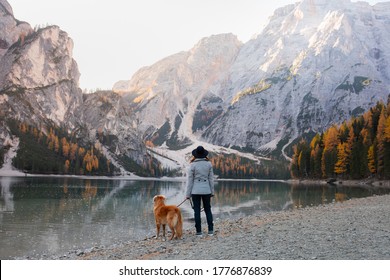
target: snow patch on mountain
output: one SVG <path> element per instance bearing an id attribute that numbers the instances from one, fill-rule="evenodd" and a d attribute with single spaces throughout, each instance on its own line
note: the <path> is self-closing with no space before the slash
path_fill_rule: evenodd
<path id="1" fill-rule="evenodd" d="M 378 12 L 377 7 L 362 3 L 356 4 L 349 1 L 334 1 L 306 0 L 293 5 L 277 10 L 262 33 L 242 47 L 229 74 L 229 79 L 221 89 L 221 94 L 232 101 L 232 105 L 203 134 L 204 140 L 220 145 L 250 148 L 259 152 L 277 147 L 277 143 L 281 141 L 287 142 L 308 130 L 321 131 L 333 123 L 341 122 L 362 109 L 367 109 L 379 100 L 386 101 L 390 82 L 388 74 L 390 62 L 389 51 L 390 13 Z M 382 6 L 387 11 L 390 3 Z"/>
<path id="2" fill-rule="evenodd" d="M 199 144 L 214 153 L 234 153 L 257 161 L 266 160 L 261 157 L 277 149 L 288 160 L 287 148 L 299 136 L 306 133 L 320 132 L 331 125 L 360 114 L 380 100 L 387 101 L 390 85 L 390 3 L 379 3 L 373 6 L 366 3 L 347 0 L 305 0 L 276 10 L 265 28 L 244 45 L 232 34 L 220 34 L 201 39 L 192 49 L 174 54 L 136 72 L 130 80 L 117 82 L 112 90 L 83 96 L 78 84 L 80 74 L 76 62 L 72 59 L 73 42 L 66 33 L 55 26 L 33 31 L 29 25 L 14 18 L 11 7 L 6 0 L 0 0 L 0 115 L 39 125 L 50 121 L 82 136 L 85 140 L 94 141 L 101 136 L 104 153 L 125 175 L 127 171 L 121 166 L 122 161 L 130 158 L 139 164 L 148 162 L 151 156 L 170 168 L 185 170 L 193 149 Z"/>
<path id="3" fill-rule="evenodd" d="M 0 176 L 24 176 L 25 174 L 19 170 L 16 170 L 12 165 L 12 161 L 14 157 L 16 157 L 18 149 L 19 149 L 19 138 L 16 137 L 11 139 L 11 138 L 6 137 L 5 139 L 2 139 L 3 145 L 7 147 L 8 149 L 5 155 L 4 156 L 4 162 L 2 166 L 0 168 Z M 4 138 L 2 137 L 0 136 L 0 138 Z"/>
<path id="4" fill-rule="evenodd" d="M 221 34 L 202 39 L 191 50 L 173 55 L 162 60 L 151 66 L 142 68 L 135 74 L 129 82 L 121 81 L 114 86 L 114 91 L 118 92 L 123 95 L 123 108 L 134 112 L 138 131 L 148 139 L 153 139 L 161 136 L 161 132 L 157 132 L 164 127 L 167 131 L 167 141 L 170 137 L 174 143 L 185 142 L 189 139 L 194 139 L 192 127 L 194 115 L 201 100 L 218 92 L 221 84 L 226 77 L 226 72 L 235 58 L 242 44 L 233 34 Z"/>

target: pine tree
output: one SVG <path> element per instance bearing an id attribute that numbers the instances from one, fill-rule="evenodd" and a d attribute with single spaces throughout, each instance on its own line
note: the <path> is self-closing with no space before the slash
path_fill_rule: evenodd
<path id="1" fill-rule="evenodd" d="M 389 115 L 386 119 L 385 123 L 384 134 L 384 139 L 386 142 L 390 142 L 390 117 Z M 390 106 L 389 107 L 390 109 Z"/>
<path id="2" fill-rule="evenodd" d="M 363 128 L 364 126 L 364 117 L 359 117 L 352 120 L 351 124 L 353 132 L 353 136 L 351 133 L 351 139 L 347 142 L 350 144 L 349 171 L 350 176 L 354 179 L 358 179 L 366 177 L 369 175 L 368 164 L 368 160 L 367 158 L 369 145 L 364 145 L 364 136 L 365 132 Z"/>
<path id="3" fill-rule="evenodd" d="M 64 168 L 64 172 L 67 173 L 69 172 L 70 165 L 70 161 L 68 160 L 66 160 L 65 163 Z"/>
<path id="4" fill-rule="evenodd" d="M 299 178 L 298 161 L 299 153 L 296 152 L 296 146 L 293 147 L 294 153 L 290 167 L 291 177 L 294 178 Z"/>
<path id="5" fill-rule="evenodd" d="M 368 168 L 371 174 L 376 174 L 377 170 L 376 165 L 376 160 L 375 145 L 371 145 L 369 148 L 367 157 L 368 159 Z"/>
<path id="6" fill-rule="evenodd" d="M 76 159 L 78 149 L 78 145 L 76 143 L 72 143 L 70 146 L 70 152 L 69 156 L 71 161 L 77 160 Z"/>
<path id="7" fill-rule="evenodd" d="M 384 179 L 386 179 L 390 178 L 390 116 L 387 116 L 386 120 L 384 126 L 384 133 L 383 137 L 384 143 L 384 149 L 383 166 L 384 168 L 383 173 Z M 387 115 L 387 111 L 386 114 Z"/>
<path id="8" fill-rule="evenodd" d="M 346 150 L 347 146 L 347 143 L 339 143 L 337 147 L 337 163 L 336 161 L 334 172 L 337 174 L 342 175 L 346 173 L 347 171 L 348 153 Z"/>
<path id="9" fill-rule="evenodd" d="M 385 143 L 385 139 L 384 135 L 385 129 L 385 120 L 386 122 L 385 114 L 385 110 L 382 106 L 382 109 L 379 118 L 376 137 L 377 141 L 377 173 L 380 178 L 384 178 L 384 171 Z"/>
<path id="10" fill-rule="evenodd" d="M 307 142 L 303 140 L 300 144 L 301 146 L 301 150 L 299 155 L 298 160 L 299 171 L 300 177 L 308 178 L 311 173 L 310 166 L 310 147 L 307 143 Z"/>
<path id="11" fill-rule="evenodd" d="M 321 137 L 317 134 L 310 143 L 309 151 L 310 153 L 310 168 L 306 169 L 304 146 L 300 145 L 295 146 L 293 158 L 290 169 L 293 176 L 297 178 L 307 176 L 307 174 L 312 177 L 328 177 L 337 174 L 341 175 L 346 178 L 363 178 L 374 175 L 381 179 L 390 178 L 390 100 L 386 107 L 381 101 L 361 116 L 344 123 L 338 127 L 335 124 L 322 134 Z M 317 167 L 320 161 L 320 173 Z"/>
<path id="12" fill-rule="evenodd" d="M 70 147 L 69 143 L 68 142 L 64 136 L 61 140 L 62 152 L 63 156 L 67 158 L 69 157 Z"/>
<path id="13" fill-rule="evenodd" d="M 310 164 L 311 176 L 314 178 L 320 178 L 322 177 L 321 164 L 321 160 L 323 151 L 322 136 L 318 133 L 312 140 L 310 144 Z"/>
<path id="14" fill-rule="evenodd" d="M 335 175 L 334 174 L 334 168 L 337 161 L 337 148 L 339 140 L 338 139 L 338 134 L 337 127 L 335 126 L 331 126 L 324 134 L 324 148 L 322 157 L 321 162 L 321 168 L 323 177 L 327 177 Z"/>
<path id="15" fill-rule="evenodd" d="M 307 144 L 305 140 L 302 139 L 298 144 L 293 147 L 294 152 L 292 164 L 291 169 L 291 174 L 293 178 L 298 178 L 307 177 L 310 173 L 310 148 Z"/>
<path id="16" fill-rule="evenodd" d="M 55 136 L 53 140 L 54 140 L 54 149 L 57 154 L 59 151 L 60 146 L 59 141 L 59 140 L 58 136 Z"/>

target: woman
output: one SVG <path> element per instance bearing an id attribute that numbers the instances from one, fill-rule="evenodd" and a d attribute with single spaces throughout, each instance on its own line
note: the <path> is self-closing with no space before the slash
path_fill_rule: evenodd
<path id="1" fill-rule="evenodd" d="M 213 218 L 210 201 L 212 196 L 214 196 L 214 177 L 212 165 L 207 157 L 208 153 L 202 146 L 198 146 L 195 150 L 192 151 L 193 158 L 191 161 L 191 165 L 188 171 L 187 182 L 187 188 L 186 197 L 187 199 L 192 198 L 194 209 L 194 213 L 196 233 L 197 236 L 202 236 L 201 219 L 200 213 L 201 211 L 201 201 L 203 202 L 203 206 L 206 216 L 208 227 L 208 234 L 212 236 L 214 232 L 213 225 Z"/>

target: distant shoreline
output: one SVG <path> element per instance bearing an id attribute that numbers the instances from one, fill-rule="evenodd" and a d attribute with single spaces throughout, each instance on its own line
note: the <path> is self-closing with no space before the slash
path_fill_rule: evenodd
<path id="1" fill-rule="evenodd" d="M 334 182 L 330 183 L 325 179 L 262 179 L 254 178 L 250 179 L 240 178 L 235 179 L 229 178 L 216 178 L 215 181 L 233 181 L 254 182 L 280 182 L 290 184 L 320 185 L 332 185 L 339 186 L 343 185 L 348 186 L 363 186 L 386 187 L 390 187 L 390 180 L 369 179 L 355 180 L 340 180 L 336 179 Z M 111 176 L 72 175 L 66 174 L 37 174 L 25 173 L 15 170 L 5 170 L 7 171 L 0 170 L 0 177 L 26 177 L 30 178 L 34 177 L 63 178 L 88 179 L 99 180 L 120 180 L 143 181 L 186 181 L 186 177 L 143 177 L 132 174 L 131 175 Z"/>
<path id="2" fill-rule="evenodd" d="M 324 179 L 314 180 L 307 179 L 303 180 L 291 179 L 285 181 L 291 184 L 303 184 L 308 185 L 313 184 L 320 185 L 349 186 L 365 186 L 384 187 L 389 187 L 390 189 L 390 180 L 367 179 L 357 180 L 337 180 L 331 183 Z"/>

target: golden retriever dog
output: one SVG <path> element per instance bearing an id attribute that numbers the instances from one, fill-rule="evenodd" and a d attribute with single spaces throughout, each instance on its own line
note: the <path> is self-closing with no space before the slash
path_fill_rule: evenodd
<path id="1" fill-rule="evenodd" d="M 180 209 L 176 206 L 172 205 L 165 205 L 165 201 L 166 197 L 163 195 L 157 195 L 153 198 L 154 206 L 154 213 L 157 233 L 156 238 L 158 240 L 160 231 L 161 224 L 163 229 L 163 236 L 165 239 L 165 227 L 167 223 L 170 229 L 171 229 L 172 233 L 170 240 L 171 240 L 175 237 L 176 239 L 182 237 L 182 228 L 183 226 L 182 221 L 182 217 Z"/>

